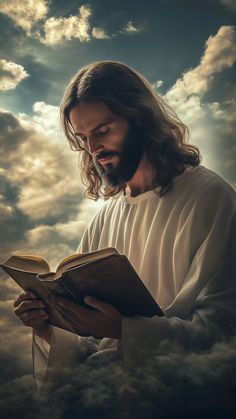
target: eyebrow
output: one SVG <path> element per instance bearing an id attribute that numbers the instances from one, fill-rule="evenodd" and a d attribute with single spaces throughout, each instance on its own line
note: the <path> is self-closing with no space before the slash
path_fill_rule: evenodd
<path id="1" fill-rule="evenodd" d="M 109 123 L 113 122 L 115 121 L 114 117 L 109 117 L 107 118 L 101 123 L 94 127 L 90 132 L 93 132 L 106 125 Z M 76 131 L 75 135 L 85 135 L 82 133 L 77 133 Z"/>

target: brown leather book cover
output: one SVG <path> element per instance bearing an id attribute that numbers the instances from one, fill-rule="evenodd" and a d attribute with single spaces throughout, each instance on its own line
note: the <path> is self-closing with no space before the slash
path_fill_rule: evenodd
<path id="1" fill-rule="evenodd" d="M 155 315 L 162 316 L 164 315 L 161 309 L 148 290 L 126 257 L 125 255 L 114 254 L 107 257 L 84 264 L 66 271 L 58 281 L 73 295 L 79 304 L 84 304 L 83 300 L 86 295 L 89 295 L 108 303 L 112 304 L 122 315 L 130 317 L 137 315 L 150 317 Z"/>
<path id="2" fill-rule="evenodd" d="M 9 266 L 5 264 L 1 264 L 2 269 L 12 277 L 22 289 L 34 291 L 47 305 L 50 316 L 50 323 L 55 326 L 59 327 L 74 333 L 81 334 L 77 327 L 75 329 L 71 320 L 70 316 L 50 295 L 61 295 L 79 304 L 86 306 L 88 309 L 93 310 L 90 306 L 84 303 L 84 298 L 87 294 L 100 300 L 111 304 L 124 316 L 131 317 L 137 315 L 151 317 L 155 315 L 160 316 L 164 315 L 162 311 L 132 266 L 127 257 L 116 252 L 90 261 L 88 258 L 85 262 L 67 270 L 58 279 L 52 280 L 49 272 L 39 275 L 35 272 L 24 271 L 16 267 Z M 101 255 L 101 251 L 98 251 L 98 255 Z"/>

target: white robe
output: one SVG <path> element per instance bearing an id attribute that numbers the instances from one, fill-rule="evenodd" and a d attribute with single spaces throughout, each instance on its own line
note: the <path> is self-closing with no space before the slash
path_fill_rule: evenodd
<path id="1" fill-rule="evenodd" d="M 122 318 L 122 341 L 110 339 L 93 340 L 96 356 L 103 356 L 104 350 L 118 347 L 125 362 L 141 360 L 154 354 L 160 342 L 170 339 L 179 343 L 187 348 L 208 348 L 212 343 L 235 333 L 236 319 L 236 270 L 235 266 L 236 248 L 236 194 L 230 185 L 219 175 L 201 165 L 195 168 L 187 168 L 184 173 L 174 178 L 173 189 L 161 198 L 157 195 L 158 190 L 151 190 L 135 197 L 130 196 L 130 189 L 126 187 L 126 195 L 121 194 L 117 197 L 110 199 L 101 209 L 87 228 L 79 245 L 78 252 L 88 252 L 108 247 L 114 247 L 122 254 L 126 255 L 137 272 L 164 312 L 165 316 L 148 318 L 140 316 Z M 76 350 L 85 339 L 59 329 L 54 328 L 51 348 L 42 354 L 42 339 L 36 338 L 33 343 L 34 351 L 35 378 L 40 378 L 37 372 L 37 364 L 42 372 L 48 364 L 51 368 L 66 362 L 66 351 L 70 348 Z"/>

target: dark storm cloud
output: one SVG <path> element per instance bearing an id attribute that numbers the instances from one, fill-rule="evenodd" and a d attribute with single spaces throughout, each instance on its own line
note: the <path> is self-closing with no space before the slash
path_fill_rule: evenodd
<path id="1" fill-rule="evenodd" d="M 217 344 L 211 350 L 203 352 L 185 352 L 181 347 L 170 342 L 163 342 L 157 350 L 156 356 L 148 360 L 146 364 L 136 366 L 129 371 L 116 366 L 108 359 L 99 360 L 91 359 L 74 371 L 74 380 L 71 387 L 66 386 L 55 393 L 62 396 L 62 408 L 65 400 L 64 409 L 68 408 L 70 403 L 77 407 L 77 412 L 90 413 L 100 412 L 113 414 L 113 410 L 118 409 L 114 413 L 114 417 L 159 418 L 171 417 L 176 414 L 180 414 L 184 417 L 189 418 L 194 415 L 210 412 L 212 419 L 219 409 L 222 413 L 228 409 L 235 409 L 233 394 L 235 383 L 233 365 L 235 365 L 235 338 L 231 342 Z"/>
<path id="2" fill-rule="evenodd" d="M 0 239 L 1 247 L 1 254 L 0 258 L 2 262 L 6 257 L 10 254 L 18 251 L 19 246 L 24 240 L 25 231 L 26 231 L 32 227 L 32 224 L 24 214 L 11 204 L 11 214 L 6 217 L 5 218 L 1 207 L 1 210 L 0 208 L 1 220 L 0 226 L 1 230 L 1 241 Z M 6 202 L 5 205 L 9 205 Z"/>
<path id="3" fill-rule="evenodd" d="M 13 313 L 13 301 L 18 288 L 6 281 L 2 284 L 2 290 L 6 297 L 6 301 L 1 303 L 0 308 L 1 321 L 0 330 L 4 340 L 0 350 L 1 374 L 2 384 L 0 394 L 0 416 L 13 419 L 23 416 L 27 419 L 39 419 L 46 417 L 57 419 L 90 419 L 94 418 L 107 419 L 114 418 L 141 419 L 145 418 L 154 419 L 171 419 L 177 415 L 187 419 L 195 419 L 201 417 L 212 419 L 223 417 L 231 419 L 236 412 L 235 398 L 236 346 L 236 338 L 215 344 L 206 351 L 187 351 L 180 345 L 172 341 L 163 341 L 152 356 L 140 365 L 128 364 L 125 369 L 115 362 L 113 352 L 104 353 L 102 357 L 96 357 L 96 348 L 89 338 L 84 338 L 77 353 L 77 363 L 72 370 L 62 367 L 58 372 L 58 380 L 55 388 L 47 390 L 38 397 L 35 392 L 32 379 L 31 336 L 30 329 L 23 326 Z M 67 356 L 65 352 L 65 365 Z"/>
<path id="4" fill-rule="evenodd" d="M 0 112 L 0 150 L 1 172 L 0 177 L 1 181 L 0 188 L 0 203 L 1 225 L 1 241 L 2 245 L 1 260 L 5 258 L 7 254 L 23 237 L 25 229 L 29 228 L 31 224 L 27 221 L 27 217 L 16 207 L 20 189 L 17 185 L 12 184 L 5 174 L 9 173 L 12 156 L 18 156 L 18 150 L 20 146 L 25 140 L 27 134 L 27 130 L 23 130 L 18 120 L 9 112 Z"/>
<path id="5" fill-rule="evenodd" d="M 0 117 L 0 143 L 1 159 L 5 158 L 6 164 L 9 157 L 9 153 L 13 154 L 18 148 L 21 143 L 25 138 L 25 135 L 28 135 L 27 131 L 23 130 L 18 120 L 9 112 L 1 112 Z M 1 162 L 4 163 L 4 161 Z"/>
<path id="6" fill-rule="evenodd" d="M 33 410 L 36 405 L 34 407 L 34 387 L 32 375 L 31 344 L 30 345 L 31 333 L 20 325 L 18 321 L 14 319 L 13 314 L 9 315 L 9 312 L 3 310 L 3 305 L 12 311 L 12 302 L 2 302 L 0 307 L 1 317 L 0 329 L 1 335 L 0 362 L 1 367 L 0 386 L 0 417 L 13 419 L 22 416 L 30 418 L 34 416 Z M 40 418 L 36 410 L 35 417 Z"/>
<path id="7" fill-rule="evenodd" d="M 0 417 L 12 417 L 2 413 L 5 406 L 3 405 L 10 407 L 12 403 L 22 396 L 22 392 L 14 394 L 13 388 L 11 385 L 12 380 L 20 379 L 23 385 L 22 377 L 28 375 L 28 382 L 32 384 L 28 389 L 28 397 L 32 392 L 33 388 L 32 371 L 31 346 L 31 331 L 23 326 L 13 312 L 13 302 L 19 293 L 19 287 L 12 282 L 9 278 L 1 278 L 1 291 L 0 314 L 0 333 L 1 337 L 0 358 L 1 371 L 0 380 Z M 8 398 L 5 400 L 4 393 L 8 387 Z M 21 385 L 21 391 L 23 392 L 25 386 Z"/>
<path id="8" fill-rule="evenodd" d="M 12 419 L 23 412 L 25 418 L 37 418 L 41 415 L 58 419 L 113 418 L 141 419 L 145 418 L 154 419 L 169 419 L 181 414 L 182 418 L 190 419 L 202 417 L 210 419 L 222 417 L 229 419 L 236 413 L 236 407 L 234 395 L 235 387 L 235 348 L 236 342 L 234 337 L 231 341 L 216 344 L 209 350 L 202 352 L 186 352 L 180 346 L 167 341 L 162 343 L 154 356 L 141 366 L 136 366 L 132 370 L 124 369 L 115 363 L 111 356 L 107 356 L 102 359 L 90 357 L 91 349 L 88 344 L 80 350 L 87 359 L 71 371 L 67 369 L 60 370 L 59 379 L 65 380 L 65 384 L 51 390 L 47 390 L 38 399 L 32 390 L 32 385 L 29 374 L 22 377 L 20 375 L 19 361 L 8 356 L 8 363 L 15 366 L 15 375 L 1 391 L 1 407 Z M 24 401 L 31 400 L 34 408 L 29 413 L 22 402 L 22 391 Z"/>

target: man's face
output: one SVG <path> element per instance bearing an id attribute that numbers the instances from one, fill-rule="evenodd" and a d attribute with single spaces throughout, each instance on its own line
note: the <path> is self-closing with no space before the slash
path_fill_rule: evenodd
<path id="1" fill-rule="evenodd" d="M 108 183 L 113 186 L 124 186 L 127 181 L 131 180 L 139 165 L 143 154 L 144 139 L 140 135 L 135 128 L 130 125 L 126 119 L 113 113 L 105 103 L 101 102 L 96 102 L 90 103 L 81 101 L 71 111 L 69 116 L 74 132 L 85 149 L 92 155 L 95 167 L 100 176 Z"/>

